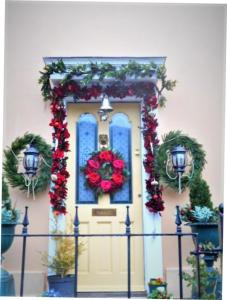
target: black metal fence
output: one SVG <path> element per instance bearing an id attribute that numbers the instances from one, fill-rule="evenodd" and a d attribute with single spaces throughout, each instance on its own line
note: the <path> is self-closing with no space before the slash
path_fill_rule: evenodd
<path id="1" fill-rule="evenodd" d="M 22 224 L 23 226 L 21 234 L 15 234 L 12 236 L 18 237 L 22 237 L 23 241 L 22 246 L 21 273 L 20 280 L 20 296 L 22 297 L 24 293 L 24 280 L 26 257 L 26 243 L 28 238 L 41 237 L 74 237 L 75 241 L 75 262 L 74 271 L 75 275 L 74 290 L 74 297 L 78 297 L 78 256 L 79 238 L 111 237 L 118 237 L 127 239 L 127 298 L 131 298 L 132 293 L 131 292 L 131 239 L 134 237 L 149 237 L 153 236 L 165 237 L 169 236 L 173 237 L 177 237 L 178 243 L 178 247 L 179 289 L 179 298 L 184 300 L 183 287 L 182 255 L 182 238 L 187 236 L 191 236 L 193 238 L 195 247 L 194 251 L 190 252 L 196 257 L 197 289 L 197 295 L 199 300 L 201 295 L 200 284 L 200 255 L 205 253 L 199 250 L 198 237 L 198 233 L 186 233 L 182 232 L 182 222 L 180 217 L 179 206 L 176 206 L 176 217 L 175 221 L 176 227 L 176 232 L 172 233 L 131 233 L 131 223 L 129 211 L 129 206 L 126 207 L 125 233 L 119 234 L 80 234 L 79 227 L 80 223 L 78 213 L 78 206 L 76 206 L 76 209 L 74 221 L 74 233 L 70 234 L 32 234 L 28 233 L 28 227 L 29 223 L 28 214 L 28 207 L 25 207 L 25 211 L 24 218 Z M 222 247 L 216 251 L 222 252 Z M 9 236 L 9 234 L 1 234 L 4 236 Z"/>

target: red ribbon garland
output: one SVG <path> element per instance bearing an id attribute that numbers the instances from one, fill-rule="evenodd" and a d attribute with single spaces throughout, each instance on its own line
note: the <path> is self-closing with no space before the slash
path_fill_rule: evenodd
<path id="1" fill-rule="evenodd" d="M 63 100 L 64 96 L 73 95 L 77 100 L 78 98 L 88 100 L 99 97 L 102 93 L 102 87 L 98 85 L 94 85 L 90 87 L 82 87 L 74 82 L 68 82 L 64 86 L 60 85 L 52 90 L 52 95 L 51 110 L 53 117 L 49 125 L 53 127 L 52 136 L 56 146 L 53 150 L 52 157 L 52 165 L 51 172 L 55 177 L 52 181 L 52 185 L 49 192 L 50 200 L 55 215 L 67 213 L 65 201 L 67 197 L 67 180 L 69 176 L 67 169 L 67 158 L 66 154 L 69 150 L 69 144 L 68 139 L 70 136 L 65 120 L 67 115 Z M 120 86 L 115 84 L 106 87 L 105 92 L 108 96 L 123 98 L 127 96 L 135 96 L 144 98 L 142 113 L 142 118 L 144 126 L 143 130 L 144 142 L 144 146 L 146 150 L 145 158 L 143 164 L 148 177 L 146 181 L 146 188 L 148 195 L 148 202 L 145 204 L 149 211 L 155 213 L 159 213 L 164 210 L 164 202 L 162 199 L 162 189 L 159 185 L 153 184 L 154 180 L 158 180 L 158 174 L 155 174 L 155 169 L 154 165 L 155 155 L 154 151 L 158 144 L 157 131 L 158 122 L 153 112 L 158 106 L 157 98 L 152 94 L 154 90 L 154 84 L 141 82 L 128 85 L 122 85 Z"/>
<path id="2" fill-rule="evenodd" d="M 158 175 L 155 171 L 155 151 L 159 143 L 157 135 L 157 131 L 158 123 L 154 113 L 153 112 L 158 106 L 157 97 L 155 96 L 145 97 L 142 112 L 142 118 L 144 127 L 143 129 L 144 143 L 144 147 L 146 150 L 145 158 L 143 162 L 145 170 L 148 175 L 148 179 L 146 181 L 146 188 L 148 195 L 148 200 L 145 204 L 148 210 L 153 213 L 159 213 L 164 210 L 164 202 L 162 198 L 162 189 L 159 185 L 158 180 Z"/>
<path id="3" fill-rule="evenodd" d="M 63 101 L 64 93 L 62 88 L 58 87 L 53 89 L 53 100 L 51 106 L 51 110 L 53 117 L 49 125 L 53 127 L 53 131 L 52 136 L 57 146 L 53 149 L 52 156 L 52 163 L 51 174 L 54 174 L 56 179 L 54 180 L 55 184 L 51 189 L 49 193 L 51 206 L 52 204 L 53 211 L 56 215 L 61 214 L 66 214 L 66 209 L 65 200 L 67 197 L 67 178 L 70 176 L 66 168 L 67 167 L 66 162 L 67 158 L 65 154 L 69 151 L 69 143 L 67 139 L 70 137 L 67 127 L 67 123 L 65 122 L 66 116 L 66 112 Z"/>

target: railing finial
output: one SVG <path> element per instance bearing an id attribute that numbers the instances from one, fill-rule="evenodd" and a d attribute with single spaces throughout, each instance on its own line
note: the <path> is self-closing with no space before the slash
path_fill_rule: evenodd
<path id="1" fill-rule="evenodd" d="M 28 215 L 28 206 L 25 206 L 25 211 L 24 218 L 22 223 L 25 229 L 29 224 Z"/>
<path id="2" fill-rule="evenodd" d="M 129 214 L 129 207 L 127 204 L 126 209 L 126 218 L 125 222 L 126 228 L 126 233 L 130 233 L 130 228 L 131 222 Z"/>
<path id="3" fill-rule="evenodd" d="M 76 204 L 75 209 L 75 215 L 74 222 L 74 226 L 78 228 L 80 223 L 79 221 L 78 212 L 78 207 Z"/>
<path id="4" fill-rule="evenodd" d="M 176 216 L 175 223 L 177 226 L 177 232 L 181 232 L 181 228 L 182 220 L 181 219 L 179 206 L 178 204 L 176 207 Z"/>

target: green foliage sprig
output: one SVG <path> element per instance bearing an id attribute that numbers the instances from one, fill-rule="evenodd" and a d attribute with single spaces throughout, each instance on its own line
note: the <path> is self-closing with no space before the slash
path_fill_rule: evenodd
<path id="1" fill-rule="evenodd" d="M 167 151 L 171 152 L 176 145 L 181 145 L 191 152 L 192 157 L 194 162 L 194 171 L 193 178 L 196 178 L 200 176 L 206 162 L 205 157 L 205 152 L 202 147 L 202 145 L 198 143 L 195 139 L 190 137 L 178 130 L 176 131 L 171 131 L 163 137 L 163 143 L 159 147 L 156 156 L 155 161 L 157 173 L 159 173 L 161 182 L 166 185 L 177 191 L 178 189 L 178 180 L 172 180 L 168 177 L 166 173 Z M 184 190 L 192 184 L 192 180 L 187 177 L 183 177 L 181 181 L 182 185 L 182 190 Z"/>
<path id="2" fill-rule="evenodd" d="M 192 213 L 194 218 L 195 218 L 196 221 L 202 223 L 206 223 L 210 221 L 212 219 L 214 214 L 212 210 L 205 206 L 204 207 L 196 206 L 195 207 Z"/>
<path id="3" fill-rule="evenodd" d="M 190 188 L 189 199 L 190 197 L 190 204 L 185 205 L 181 210 L 181 212 L 182 220 L 186 222 L 197 222 L 216 223 L 218 219 L 218 210 L 217 208 L 213 208 L 213 203 L 211 199 L 211 195 L 209 186 L 205 180 L 203 180 L 200 174 L 199 176 L 194 176 L 191 183 Z"/>
<path id="4" fill-rule="evenodd" d="M 218 210 L 217 208 L 213 209 L 208 208 L 210 207 L 202 206 L 195 206 L 193 209 L 190 204 L 186 204 L 180 211 L 182 220 L 185 222 L 196 223 L 217 223 L 218 221 Z"/>
<path id="5" fill-rule="evenodd" d="M 171 299 L 173 298 L 172 294 L 170 294 L 165 291 L 161 291 L 157 289 L 156 289 L 152 291 L 153 292 L 149 294 L 148 299 Z"/>
<path id="6" fill-rule="evenodd" d="M 112 79 L 116 81 L 125 81 L 128 77 L 141 78 L 147 77 L 151 77 L 154 72 L 156 72 L 158 81 L 161 84 L 156 84 L 156 88 L 158 95 L 159 102 L 160 106 L 164 106 L 166 99 L 162 94 L 163 90 L 172 91 L 176 85 L 176 80 L 171 80 L 167 79 L 166 68 L 163 64 L 159 66 L 152 62 L 145 64 L 141 64 L 130 60 L 128 64 L 124 64 L 119 67 L 114 66 L 109 63 L 97 63 L 91 62 L 87 64 L 79 64 L 68 69 L 61 58 L 60 60 L 44 67 L 44 71 L 40 71 L 41 75 L 38 82 L 42 85 L 41 89 L 44 101 L 51 100 L 52 98 L 52 89 L 50 83 L 50 76 L 55 73 L 64 74 L 64 78 L 59 83 L 63 85 L 71 81 L 74 76 L 77 77 L 77 81 L 82 85 L 89 85 L 95 79 L 101 82 L 107 79 Z"/>
<path id="7" fill-rule="evenodd" d="M 210 189 L 206 181 L 199 176 L 195 176 L 192 181 L 191 187 L 190 188 L 190 192 L 189 194 L 191 206 L 194 210 L 195 206 L 205 206 L 211 209 L 213 209 L 213 204 L 211 200 L 211 196 Z"/>
<path id="8" fill-rule="evenodd" d="M 216 249 L 215 245 L 211 242 L 208 242 L 204 243 L 200 243 L 199 246 L 200 251 L 212 251 Z"/>
<path id="9" fill-rule="evenodd" d="M 5 203 L 8 198 L 9 200 L 10 194 L 9 196 L 9 191 L 7 183 L 5 181 L 4 176 L 2 176 L 2 204 L 3 204 Z M 11 207 L 6 205 L 7 208 L 9 208 Z"/>
<path id="10" fill-rule="evenodd" d="M 52 256 L 48 255 L 46 252 L 42 254 L 42 261 L 43 265 L 51 269 L 56 275 L 60 275 L 61 277 L 65 277 L 71 271 L 72 271 L 75 265 L 75 241 L 74 237 L 62 237 L 58 236 L 56 237 L 52 237 L 53 241 L 54 239 L 56 243 L 56 250 L 54 255 Z M 56 229 L 51 233 L 53 234 L 72 234 L 73 230 L 73 224 L 71 221 L 65 232 L 60 231 Z M 82 254 L 83 251 L 85 251 L 85 244 L 84 242 L 80 242 L 78 246 L 78 256 Z"/>
<path id="11" fill-rule="evenodd" d="M 39 82 L 42 86 L 41 87 L 42 94 L 44 98 L 45 101 L 50 100 L 51 100 L 52 96 L 52 90 L 50 84 L 50 76 L 54 73 L 58 73 L 60 74 L 65 72 L 66 71 L 66 67 L 62 60 L 59 60 L 59 61 L 55 63 L 53 62 L 51 65 L 45 66 L 43 71 L 40 71 L 41 75 L 42 74 L 40 78 L 39 77 Z"/>
<path id="12" fill-rule="evenodd" d="M 200 285 L 201 297 L 200 299 L 214 300 L 216 299 L 215 292 L 217 281 L 217 280 L 220 275 L 217 268 L 214 268 L 214 271 L 208 272 L 207 269 L 205 262 L 201 259 L 200 260 Z M 188 272 L 183 272 L 183 278 L 186 282 L 188 287 L 191 287 L 194 292 L 197 290 L 197 281 L 196 262 L 196 258 L 193 256 L 189 256 L 186 260 L 188 264 L 192 267 L 192 274 L 186 273 Z"/>
<path id="13" fill-rule="evenodd" d="M 15 224 L 18 222 L 20 215 L 20 214 L 19 210 L 15 209 L 15 207 L 12 207 L 12 202 L 10 198 L 7 182 L 6 184 L 4 177 L 2 175 L 2 202 L 1 219 L 1 223 L 4 224 Z"/>
<path id="14" fill-rule="evenodd" d="M 4 176 L 6 177 L 9 183 L 13 187 L 19 187 L 19 189 L 23 191 L 27 191 L 27 187 L 26 187 L 24 178 L 22 173 L 18 173 L 18 157 L 21 151 L 25 150 L 26 146 L 32 141 L 33 141 L 38 150 L 47 163 L 42 162 L 40 168 L 40 173 L 38 177 L 38 182 L 34 189 L 36 193 L 41 191 L 45 189 L 48 185 L 50 181 L 50 168 L 52 161 L 51 154 L 52 156 L 51 150 L 51 146 L 46 143 L 44 139 L 40 136 L 29 133 L 25 133 L 23 137 L 16 138 L 8 149 L 5 149 L 4 152 L 5 159 L 3 163 Z"/>

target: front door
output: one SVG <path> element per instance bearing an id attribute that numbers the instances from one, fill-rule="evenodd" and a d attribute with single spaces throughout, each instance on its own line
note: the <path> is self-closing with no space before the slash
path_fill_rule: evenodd
<path id="1" fill-rule="evenodd" d="M 130 215 L 132 223 L 131 228 L 132 232 L 142 232 L 142 209 L 141 186 L 141 174 L 140 139 L 140 105 L 137 103 L 127 103 L 113 104 L 114 111 L 110 116 L 109 120 L 105 122 L 100 122 L 97 112 L 100 106 L 100 103 L 72 103 L 67 105 L 69 130 L 71 135 L 69 140 L 71 149 L 69 153 L 68 166 L 70 174 L 68 185 L 68 210 L 73 212 L 76 203 L 79 207 L 80 233 L 109 233 L 125 233 L 125 227 L 126 205 L 130 205 Z M 78 291 L 127 291 L 127 258 L 126 237 L 106 237 L 100 238 L 94 237 L 92 238 L 83 238 L 86 244 L 86 249 L 83 254 L 79 257 L 79 268 Z M 83 185 L 84 179 L 79 167 L 85 164 L 92 151 L 99 149 L 100 145 L 99 143 L 100 135 L 108 138 L 108 145 L 112 148 L 118 150 L 123 156 L 131 173 L 131 178 L 124 187 L 122 191 L 120 191 L 114 196 L 105 195 L 97 199 L 91 190 Z M 131 261 L 132 291 L 144 291 L 144 271 L 143 248 L 143 239 L 140 237 L 132 238 L 132 256 Z"/>

